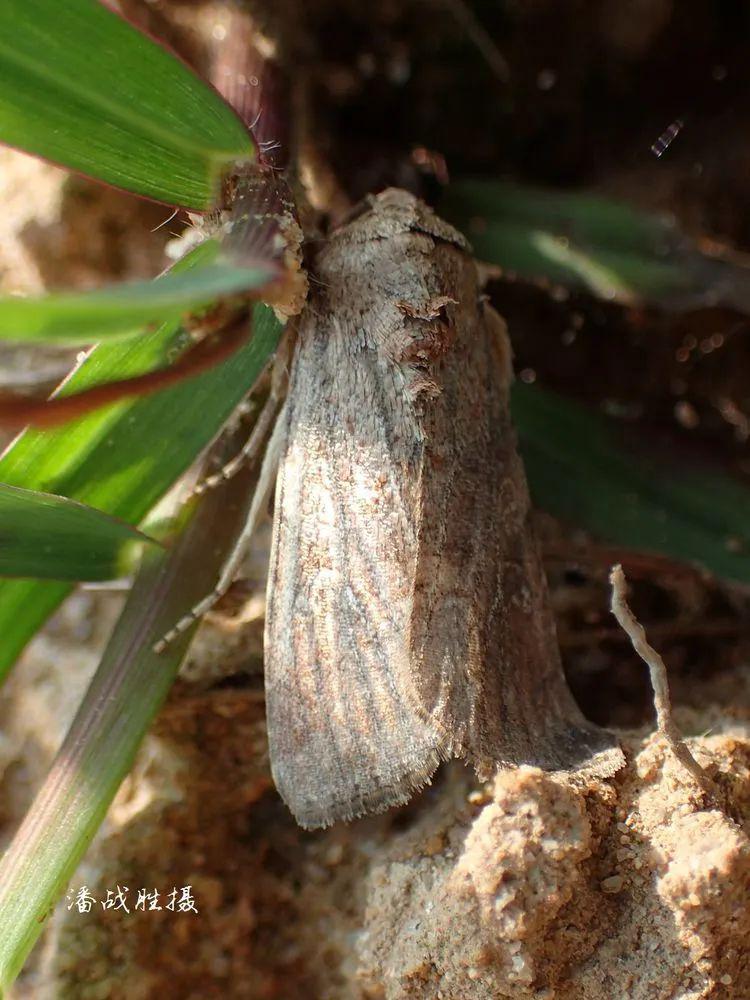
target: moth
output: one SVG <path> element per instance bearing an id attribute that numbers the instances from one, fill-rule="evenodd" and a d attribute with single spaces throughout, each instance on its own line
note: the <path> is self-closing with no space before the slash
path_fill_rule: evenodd
<path id="1" fill-rule="evenodd" d="M 572 768 L 613 745 L 610 736 L 584 720 L 563 677 L 539 554 L 529 525 L 529 497 L 509 412 L 511 353 L 503 321 L 481 295 L 477 270 L 464 237 L 404 191 L 389 190 L 365 203 L 320 249 L 313 263 L 310 297 L 299 324 L 286 404 L 279 419 L 280 459 L 276 488 L 265 638 L 265 678 L 271 766 L 277 788 L 302 827 L 321 827 L 405 802 L 429 780 L 442 760 L 463 757 L 484 776 L 501 764 L 531 763 L 550 768 Z"/>

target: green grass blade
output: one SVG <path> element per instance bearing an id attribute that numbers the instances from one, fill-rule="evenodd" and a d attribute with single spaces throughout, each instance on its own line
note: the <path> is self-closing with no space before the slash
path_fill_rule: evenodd
<path id="1" fill-rule="evenodd" d="M 747 311 L 750 307 L 750 269 L 736 261 L 719 259 L 702 254 L 672 221 L 590 194 L 547 191 L 508 182 L 464 179 L 450 186 L 440 210 L 467 234 L 478 257 L 522 278 L 545 281 L 585 290 L 604 299 L 626 303 L 651 302 L 669 308 L 685 308 L 721 302 Z"/>
<path id="2" fill-rule="evenodd" d="M 47 778 L 0 865 L 0 990 L 8 990 L 101 822 L 116 791 L 128 771 L 141 740 L 167 694 L 193 632 L 182 635 L 161 656 L 153 653 L 153 644 L 214 585 L 224 559 L 245 520 L 253 485 L 253 471 L 245 470 L 234 479 L 203 495 L 170 551 L 147 556 L 88 691 Z"/>
<path id="3" fill-rule="evenodd" d="M 750 583 L 750 490 L 718 470 L 678 467 L 644 446 L 637 451 L 625 444 L 621 427 L 614 421 L 542 388 L 518 383 L 513 388 L 513 409 L 534 505 L 587 530 L 602 539 L 630 549 L 658 553 L 705 568 L 717 576 L 745 584 Z"/>
<path id="4" fill-rule="evenodd" d="M 227 103 L 177 58 L 96 0 L 0 0 L 0 141 L 124 189 L 168 203 L 199 210 L 212 206 L 221 172 L 233 161 L 254 158 L 254 149 L 247 129 Z"/>
<path id="5" fill-rule="evenodd" d="M 12 485 L 69 496 L 136 525 L 217 433 L 257 378 L 278 343 L 281 327 L 270 308 L 255 306 L 253 339 L 225 363 L 191 380 L 147 398 L 116 403 L 53 431 L 25 431 L 0 460 L 0 480 Z M 136 374 L 165 363 L 177 352 L 186 337 L 176 324 L 169 324 L 138 339 L 100 345 L 66 384 L 66 391 L 78 391 L 93 383 Z M 0 581 L 0 677 L 5 674 L 29 639 L 70 590 L 69 585 L 39 581 Z"/>
<path id="6" fill-rule="evenodd" d="M 134 544 L 148 541 L 147 537 L 126 523 L 93 508 L 66 498 L 0 484 L 0 576 L 6 577 L 80 581 L 108 580 L 120 576 L 129 563 L 128 548 Z"/>
<path id="7" fill-rule="evenodd" d="M 56 294 L 38 298 L 15 297 L 0 299 L 0 339 L 19 341 L 38 341 L 62 343 L 73 345 L 88 344 L 116 336 L 131 336 L 141 334 L 144 325 L 175 318 L 209 304 L 218 297 L 258 291 L 274 277 L 275 271 L 270 267 L 239 268 L 217 258 L 215 263 L 184 273 L 171 272 L 152 282 L 133 282 L 76 294 Z"/>

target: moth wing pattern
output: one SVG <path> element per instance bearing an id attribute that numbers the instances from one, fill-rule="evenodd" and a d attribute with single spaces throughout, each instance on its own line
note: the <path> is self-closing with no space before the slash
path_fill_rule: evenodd
<path id="1" fill-rule="evenodd" d="M 382 351 L 382 341 L 403 326 L 404 315 L 397 303 L 410 293 L 415 269 L 424 265 L 406 239 L 393 252 L 390 295 L 381 295 L 382 263 L 365 242 L 351 263 L 351 241 L 334 239 L 317 261 L 322 284 L 300 325 L 285 412 L 269 577 L 266 635 L 266 697 L 272 768 L 276 786 L 302 826 L 313 827 L 375 811 L 405 801 L 428 780 L 446 753 L 444 734 L 419 712 L 411 672 L 409 640 L 418 535 L 419 484 L 423 446 L 401 370 Z M 346 307 L 352 300 L 360 304 L 361 315 Z"/>
<path id="2" fill-rule="evenodd" d="M 600 754 L 599 771 L 613 769 L 606 760 L 612 736 L 586 721 L 574 701 L 564 677 L 542 563 L 531 521 L 530 499 L 510 413 L 511 349 L 503 320 L 478 294 L 474 264 L 448 246 L 435 248 L 441 276 L 452 275 L 458 302 L 452 307 L 455 358 L 438 358 L 431 372 L 440 389 L 437 398 L 425 400 L 419 412 L 425 440 L 420 498 L 422 506 L 410 637 L 414 678 L 421 708 L 445 732 L 450 754 L 470 760 L 481 773 L 488 773 L 498 764 L 529 764 L 557 770 L 581 767 Z"/>
<path id="3" fill-rule="evenodd" d="M 559 662 L 539 558 L 528 530 L 529 501 L 507 409 L 511 358 L 502 322 L 480 298 L 476 268 L 462 237 L 410 194 L 387 190 L 330 239 L 316 257 L 316 285 L 301 320 L 284 414 L 282 453 L 277 484 L 266 621 L 266 697 L 272 772 L 280 793 L 302 826 L 318 827 L 404 802 L 430 778 L 441 759 L 460 755 L 484 770 L 495 764 L 528 762 L 564 766 L 612 743 L 607 734 L 585 723 L 566 687 Z"/>

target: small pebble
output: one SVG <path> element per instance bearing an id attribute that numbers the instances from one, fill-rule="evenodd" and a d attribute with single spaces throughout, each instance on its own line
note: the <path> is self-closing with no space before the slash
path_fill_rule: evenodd
<path id="1" fill-rule="evenodd" d="M 624 878 L 620 875 L 614 875 L 604 879 L 601 883 L 601 888 L 604 893 L 613 894 L 619 893 L 623 889 L 624 883 Z"/>
<path id="2" fill-rule="evenodd" d="M 442 834 L 434 834 L 425 841 L 422 850 L 423 856 L 433 856 L 441 852 L 445 846 L 445 839 Z"/>

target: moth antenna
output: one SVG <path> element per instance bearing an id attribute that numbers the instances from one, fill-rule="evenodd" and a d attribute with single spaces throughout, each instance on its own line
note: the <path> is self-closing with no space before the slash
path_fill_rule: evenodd
<path id="1" fill-rule="evenodd" d="M 284 422 L 284 412 L 283 408 L 277 419 L 264 455 L 246 523 L 223 569 L 215 589 L 199 602 L 164 635 L 153 647 L 157 654 L 163 652 L 172 641 L 187 630 L 194 622 L 211 610 L 228 591 L 243 560 L 260 518 L 261 511 L 265 509 L 274 485 L 276 472 L 279 463 Z"/>
<path id="2" fill-rule="evenodd" d="M 238 473 L 245 465 L 255 460 L 260 452 L 264 440 L 267 436 L 280 405 L 281 397 L 273 388 L 262 409 L 248 439 L 240 451 L 217 472 L 204 478 L 192 491 L 192 495 L 200 495 L 228 480 Z"/>
<path id="3" fill-rule="evenodd" d="M 240 116 L 253 137 L 266 166 L 285 167 L 288 160 L 288 104 L 286 81 L 276 62 L 275 46 L 264 38 L 252 16 L 237 3 L 224 1 L 218 5 L 222 30 L 209 49 L 208 78 Z M 269 139 L 280 140 L 280 147 L 263 148 Z M 282 146 L 284 153 L 277 152 Z"/>

